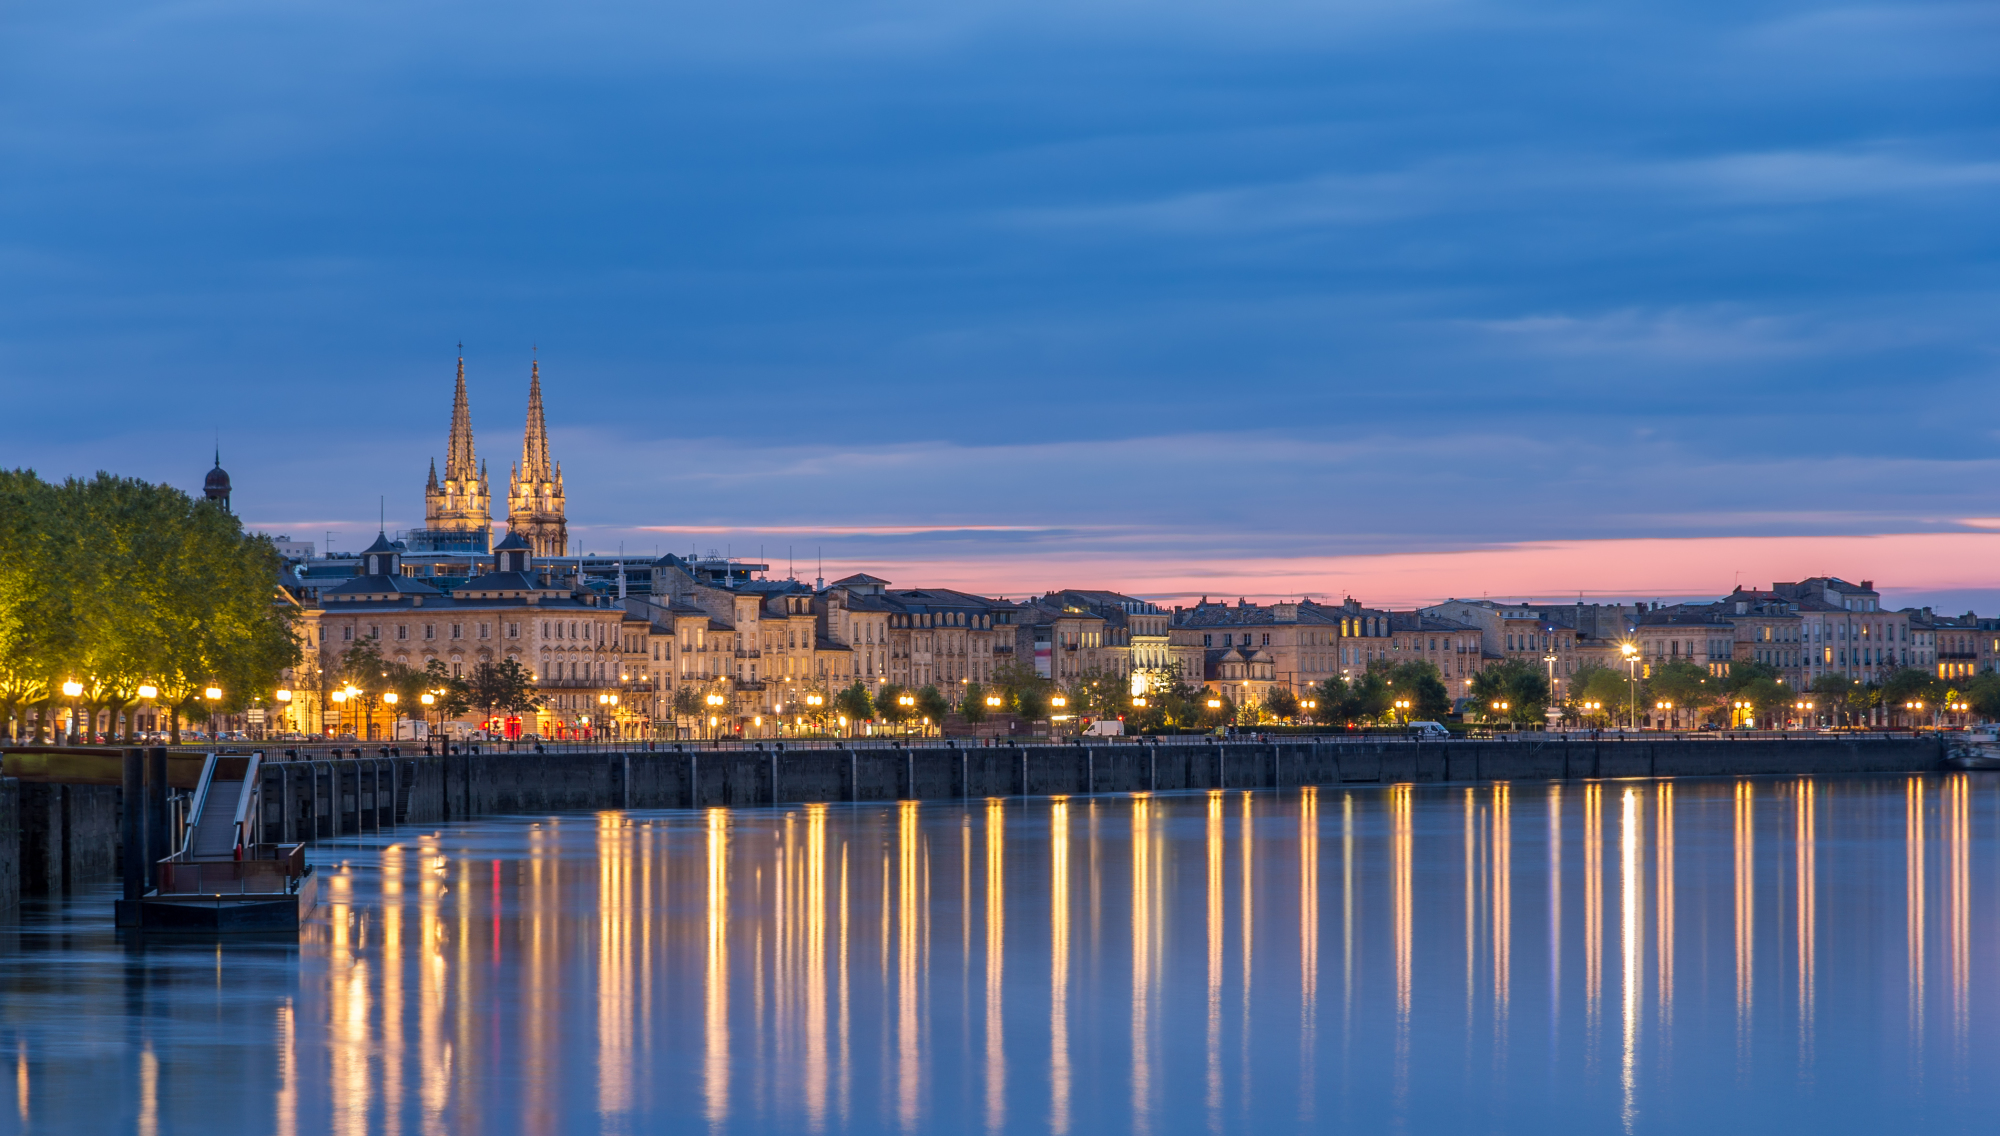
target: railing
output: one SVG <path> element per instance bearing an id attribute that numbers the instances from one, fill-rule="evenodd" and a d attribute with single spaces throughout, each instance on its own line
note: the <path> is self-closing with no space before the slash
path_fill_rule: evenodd
<path id="1" fill-rule="evenodd" d="M 263 844 L 248 847 L 242 860 L 213 861 L 161 860 L 157 866 L 157 892 L 161 895 L 277 894 L 295 891 L 306 871 L 303 844 L 281 845 Z"/>

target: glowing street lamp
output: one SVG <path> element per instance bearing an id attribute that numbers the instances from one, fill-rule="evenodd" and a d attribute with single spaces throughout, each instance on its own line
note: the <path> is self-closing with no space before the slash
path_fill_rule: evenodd
<path id="1" fill-rule="evenodd" d="M 72 680 L 66 680 L 61 685 L 62 693 L 73 700 L 79 699 L 83 691 L 82 683 Z M 72 741 L 81 731 L 80 715 L 80 706 L 73 703 L 72 712 Z"/>
<path id="2" fill-rule="evenodd" d="M 1655 710 L 1670 713 L 1674 710 L 1674 704 L 1670 701 L 1666 700 L 1656 701 Z M 1664 729 L 1664 725 L 1657 728 Z"/>

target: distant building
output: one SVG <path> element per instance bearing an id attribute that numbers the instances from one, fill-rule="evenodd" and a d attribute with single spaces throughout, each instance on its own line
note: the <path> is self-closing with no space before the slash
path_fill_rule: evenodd
<path id="1" fill-rule="evenodd" d="M 444 476 L 441 481 L 433 459 L 425 494 L 426 527 L 409 534 L 406 547 L 414 552 L 457 552 L 482 555 L 491 550 L 490 496 L 485 466 L 476 460 L 465 378 L 463 357 L 459 357 L 452 416 L 449 432 Z"/>
<path id="2" fill-rule="evenodd" d="M 508 523 L 510 532 L 520 534 L 530 545 L 536 557 L 559 557 L 569 554 L 565 513 L 565 491 L 560 462 L 552 462 L 543 406 L 538 361 L 531 365 L 531 382 L 521 461 L 513 468 L 510 478 Z"/>

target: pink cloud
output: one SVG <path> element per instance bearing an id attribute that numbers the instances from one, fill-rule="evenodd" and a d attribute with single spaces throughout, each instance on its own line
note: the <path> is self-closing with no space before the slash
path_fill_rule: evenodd
<path id="1" fill-rule="evenodd" d="M 1849 536 L 1665 538 L 1528 542 L 1455 551 L 1302 557 L 1235 557 L 1069 553 L 951 558 L 828 561 L 828 579 L 859 570 L 886 577 L 903 587 L 945 587 L 1016 598 L 1062 587 L 1101 588 L 1172 601 L 1212 598 L 1273 599 L 1309 595 L 1337 602 L 1348 594 L 1374 605 L 1412 606 L 1452 597 L 1481 597 L 1644 599 L 1724 595 L 1735 583 L 1766 588 L 1772 581 L 1830 574 L 1904 592 L 1994 588 L 1994 556 L 2000 549 L 2000 534 L 1962 532 Z"/>

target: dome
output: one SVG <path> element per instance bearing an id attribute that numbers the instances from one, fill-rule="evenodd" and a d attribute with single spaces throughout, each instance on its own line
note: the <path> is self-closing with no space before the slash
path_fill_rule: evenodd
<path id="1" fill-rule="evenodd" d="M 231 484 L 229 476 L 220 466 L 218 449 L 214 466 L 207 474 L 204 481 L 204 494 L 207 499 L 227 502 L 231 493 Z"/>

